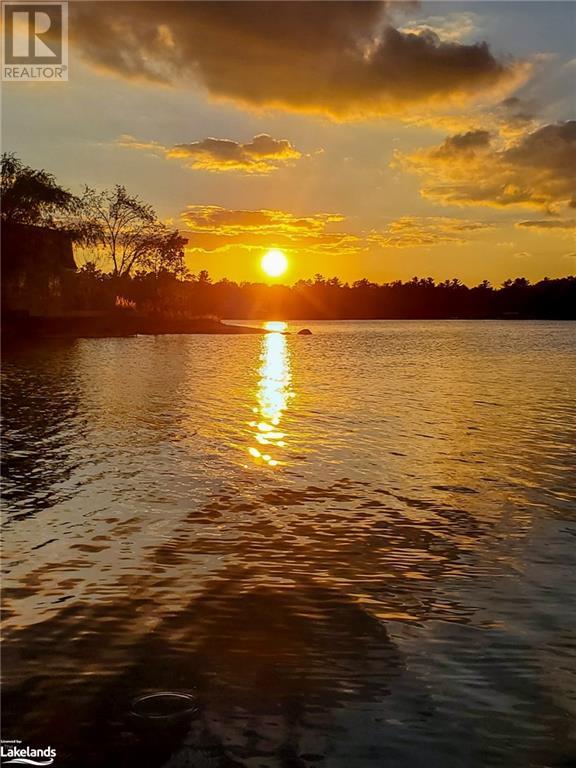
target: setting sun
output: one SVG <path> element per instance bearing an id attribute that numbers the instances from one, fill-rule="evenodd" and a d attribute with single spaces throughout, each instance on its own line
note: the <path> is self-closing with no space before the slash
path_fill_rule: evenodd
<path id="1" fill-rule="evenodd" d="M 288 266 L 288 262 L 286 256 L 281 250 L 275 249 L 271 249 L 264 255 L 261 261 L 261 266 L 264 272 L 271 277 L 277 277 L 283 274 L 286 270 Z"/>

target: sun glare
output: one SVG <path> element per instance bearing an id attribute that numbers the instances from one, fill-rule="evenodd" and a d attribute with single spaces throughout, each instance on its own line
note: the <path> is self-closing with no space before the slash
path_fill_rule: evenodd
<path id="1" fill-rule="evenodd" d="M 261 261 L 261 267 L 265 273 L 271 277 L 277 277 L 283 274 L 286 270 L 288 266 L 288 262 L 286 256 L 281 250 L 275 249 L 271 249 L 264 255 Z"/>

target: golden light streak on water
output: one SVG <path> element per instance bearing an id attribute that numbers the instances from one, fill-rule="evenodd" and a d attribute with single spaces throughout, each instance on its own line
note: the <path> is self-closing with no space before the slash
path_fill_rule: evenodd
<path id="1" fill-rule="evenodd" d="M 279 428 L 283 414 L 294 394 L 291 388 L 291 367 L 287 336 L 285 334 L 287 323 L 279 321 L 269 321 L 264 326 L 268 333 L 262 338 L 260 377 L 256 393 L 257 405 L 253 410 L 258 418 L 248 424 L 254 431 L 254 439 L 259 446 L 265 447 L 265 453 L 253 446 L 248 448 L 249 454 L 258 461 L 272 467 L 277 466 L 282 461 L 277 450 L 286 447 L 286 433 Z"/>

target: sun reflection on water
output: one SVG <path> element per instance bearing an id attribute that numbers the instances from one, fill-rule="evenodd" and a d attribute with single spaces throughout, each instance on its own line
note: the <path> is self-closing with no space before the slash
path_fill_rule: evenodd
<path id="1" fill-rule="evenodd" d="M 248 425 L 255 430 L 254 437 L 258 446 L 250 446 L 248 452 L 252 457 L 273 467 L 280 463 L 280 449 L 284 448 L 286 435 L 280 425 L 283 413 L 294 394 L 290 389 L 291 379 L 290 357 L 287 339 L 283 332 L 287 330 L 287 323 L 272 321 L 266 323 L 264 327 L 268 332 L 263 338 L 261 356 L 260 377 L 256 394 L 257 405 L 253 410 L 257 418 Z"/>

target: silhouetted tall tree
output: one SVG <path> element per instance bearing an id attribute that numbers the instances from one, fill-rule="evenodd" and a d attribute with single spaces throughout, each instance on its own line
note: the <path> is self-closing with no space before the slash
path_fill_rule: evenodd
<path id="1" fill-rule="evenodd" d="M 124 186 L 118 184 L 112 189 L 99 192 L 87 186 L 81 199 L 79 223 L 85 245 L 102 249 L 113 265 L 113 277 L 126 278 L 138 267 L 157 273 L 161 270 L 177 272 L 183 276 L 185 272 L 184 259 L 184 246 L 187 241 L 176 232 L 169 231 L 157 218 L 152 206 L 146 204 L 137 196 L 129 194 Z"/>

